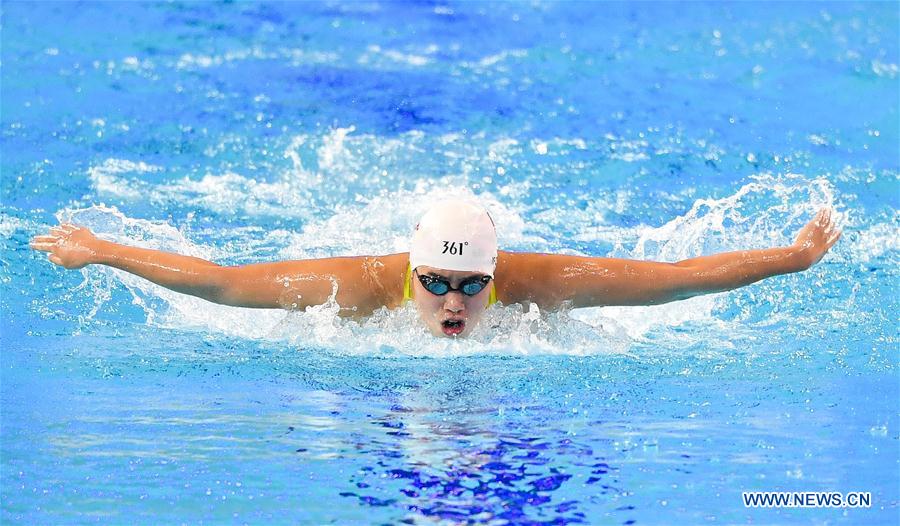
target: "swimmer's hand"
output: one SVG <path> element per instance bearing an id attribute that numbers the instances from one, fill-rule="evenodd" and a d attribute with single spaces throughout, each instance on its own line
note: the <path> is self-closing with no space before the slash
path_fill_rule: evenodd
<path id="1" fill-rule="evenodd" d="M 67 269 L 79 269 L 93 262 L 98 244 L 98 240 L 89 229 L 71 224 L 66 223 L 50 228 L 49 234 L 36 236 L 31 240 L 30 248 L 49 253 L 48 258 L 51 262 Z"/>
<path id="2" fill-rule="evenodd" d="M 800 270 L 804 270 L 819 262 L 825 254 L 837 241 L 841 236 L 842 232 L 838 228 L 830 209 L 821 209 L 813 219 L 801 229 L 792 247 L 796 251 L 798 262 L 801 266 Z"/>

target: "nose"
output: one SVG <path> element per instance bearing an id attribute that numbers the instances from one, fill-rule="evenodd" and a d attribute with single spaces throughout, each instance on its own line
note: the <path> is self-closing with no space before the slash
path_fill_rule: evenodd
<path id="1" fill-rule="evenodd" d="M 465 305 L 462 297 L 462 293 L 458 291 L 448 292 L 445 296 L 444 309 L 452 312 L 457 313 L 465 309 Z"/>

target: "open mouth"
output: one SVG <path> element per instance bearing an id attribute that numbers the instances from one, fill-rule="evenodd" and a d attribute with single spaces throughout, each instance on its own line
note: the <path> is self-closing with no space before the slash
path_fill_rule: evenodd
<path id="1" fill-rule="evenodd" d="M 465 328 L 465 320 L 446 320 L 442 322 L 441 327 L 444 334 L 450 336 L 455 336 L 461 333 Z"/>

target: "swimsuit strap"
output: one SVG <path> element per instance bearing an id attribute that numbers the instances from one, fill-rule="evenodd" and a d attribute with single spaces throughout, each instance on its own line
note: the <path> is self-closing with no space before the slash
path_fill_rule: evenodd
<path id="1" fill-rule="evenodd" d="M 486 307 L 489 307 L 495 303 L 497 303 L 496 289 L 495 286 L 493 278 L 491 281 L 491 287 L 489 295 L 489 299 Z"/>
<path id="2" fill-rule="evenodd" d="M 404 280 L 404 288 L 403 303 L 404 303 L 412 299 L 411 292 L 411 284 L 412 272 L 411 265 L 408 264 Z M 491 280 L 491 286 L 487 308 L 497 302 L 496 289 L 494 284 L 494 280 Z"/>
<path id="3" fill-rule="evenodd" d="M 411 294 L 411 266 L 412 265 L 408 264 L 405 274 L 404 283 L 404 287 L 403 304 L 412 299 Z"/>

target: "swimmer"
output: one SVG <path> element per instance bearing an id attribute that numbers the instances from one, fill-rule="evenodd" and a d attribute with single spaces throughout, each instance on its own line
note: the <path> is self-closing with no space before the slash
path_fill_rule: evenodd
<path id="1" fill-rule="evenodd" d="M 685 299 L 698 295 L 731 290 L 773 276 L 802 271 L 817 263 L 841 236 L 830 210 L 823 209 L 802 229 L 791 246 L 715 254 L 669 263 L 610 258 L 499 251 L 493 219 L 480 205 L 466 200 L 446 199 L 426 212 L 414 229 L 409 253 L 287 261 L 226 267 L 198 258 L 123 245 L 96 238 L 88 228 L 64 223 L 31 240 L 31 248 L 48 253 L 50 262 L 71 270 L 95 263 L 127 271 L 164 287 L 216 303 L 240 307 L 300 310 L 327 302 L 333 295 L 342 316 L 364 317 L 383 307 L 394 309 L 412 300 L 424 325 L 435 336 L 462 337 L 469 335 L 491 303 L 536 305 L 543 310 L 554 310 L 564 306 L 579 307 L 652 305 Z"/>

